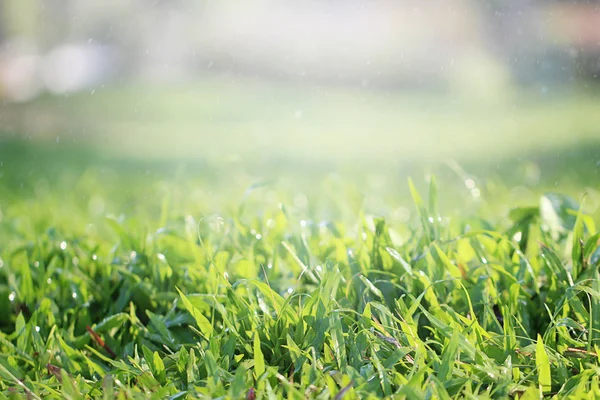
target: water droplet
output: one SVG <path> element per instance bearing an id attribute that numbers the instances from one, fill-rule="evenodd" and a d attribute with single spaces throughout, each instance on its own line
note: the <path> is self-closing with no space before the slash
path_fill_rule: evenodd
<path id="1" fill-rule="evenodd" d="M 275 227 L 275 221 L 272 219 L 268 219 L 266 222 L 266 226 L 269 228 L 271 228 Z"/>
<path id="2" fill-rule="evenodd" d="M 60 249 L 64 251 L 64 249 L 65 251 L 67 247 L 67 243 L 64 241 L 63 240 L 60 244 Z"/>
<path id="3" fill-rule="evenodd" d="M 465 181 L 465 185 L 467 189 L 471 190 L 475 188 L 476 187 L 475 183 L 473 179 L 466 179 Z"/>
<path id="4" fill-rule="evenodd" d="M 353 254 L 352 250 L 349 249 L 347 252 L 347 253 L 349 256 L 353 256 Z"/>
<path id="5" fill-rule="evenodd" d="M 34 265 L 34 267 L 38 268 L 40 264 L 39 261 L 35 261 L 33 265 Z"/>
<path id="6" fill-rule="evenodd" d="M 315 268 L 318 272 L 322 272 L 323 268 L 319 265 L 318 264 Z"/>
<path id="7" fill-rule="evenodd" d="M 434 218 L 433 217 L 429 217 L 428 220 L 430 223 L 434 223 Z"/>
<path id="8" fill-rule="evenodd" d="M 40 327 L 38 326 L 35 327 L 36 332 L 40 332 Z"/>
<path id="9" fill-rule="evenodd" d="M 520 231 L 516 233 L 513 237 L 514 240 L 518 242 L 520 242 L 522 239 L 522 231 L 521 233 Z"/>
<path id="10" fill-rule="evenodd" d="M 262 235 L 260 234 L 256 234 L 256 238 L 257 240 L 261 240 L 262 239 Z"/>
<path id="11" fill-rule="evenodd" d="M 137 252 L 135 251 L 131 251 L 130 255 L 130 259 L 133 260 L 137 257 Z"/>
<path id="12" fill-rule="evenodd" d="M 78 297 L 76 292 L 72 292 L 72 298 L 75 299 Z"/>
<path id="13" fill-rule="evenodd" d="M 8 298 L 10 302 L 14 302 L 15 298 L 16 298 L 16 294 L 15 292 L 11 292 L 8 297 Z"/>
<path id="14" fill-rule="evenodd" d="M 479 198 L 481 194 L 479 189 L 475 188 L 471 190 L 471 193 L 474 198 Z"/>
<path id="15" fill-rule="evenodd" d="M 363 232 L 362 234 L 362 238 L 363 240 L 367 240 L 367 236 L 366 232 Z"/>
<path id="16" fill-rule="evenodd" d="M 97 259 L 97 255 L 95 254 L 92 255 L 92 260 L 96 261 Z"/>
<path id="17" fill-rule="evenodd" d="M 51 284 L 52 283 L 52 279 L 51 278 L 47 278 L 47 282 L 46 280 L 47 284 Z"/>
<path id="18" fill-rule="evenodd" d="M 163 262 L 166 262 L 166 258 L 164 254 L 160 253 L 158 253 L 157 256 L 157 258 Z"/>
<path id="19" fill-rule="evenodd" d="M 301 219 L 300 224 L 302 227 L 306 227 L 307 223 L 305 220 L 302 220 Z"/>
<path id="20" fill-rule="evenodd" d="M 289 294 L 293 293 L 293 287 L 292 289 L 291 287 L 287 289 L 287 293 Z"/>
<path id="21" fill-rule="evenodd" d="M 227 272 L 224 272 L 223 275 L 226 280 L 228 279 L 229 275 Z"/>
<path id="22" fill-rule="evenodd" d="M 272 269 L 273 267 L 272 263 L 268 263 L 267 267 L 268 269 Z"/>
<path id="23" fill-rule="evenodd" d="M 481 257 L 481 261 L 483 264 L 487 264 L 488 262 L 488 261 L 485 257 Z"/>

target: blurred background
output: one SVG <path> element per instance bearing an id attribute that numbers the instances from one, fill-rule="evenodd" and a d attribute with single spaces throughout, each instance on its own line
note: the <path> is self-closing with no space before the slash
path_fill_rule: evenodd
<path id="1" fill-rule="evenodd" d="M 276 178 L 287 170 L 317 173 L 345 170 L 374 172 L 367 178 L 376 190 L 391 181 L 440 164 L 462 176 L 496 177 L 507 184 L 582 189 L 600 176 L 600 1 L 516 0 L 306 0 L 301 2 L 280 0 L 225 1 L 181 0 L 0 0 L 0 131 L 5 161 L 36 145 L 39 151 L 65 151 L 59 156 L 47 156 L 56 164 L 83 149 L 115 160 L 151 162 L 181 161 L 227 163 L 236 171 L 248 171 L 265 178 Z"/>

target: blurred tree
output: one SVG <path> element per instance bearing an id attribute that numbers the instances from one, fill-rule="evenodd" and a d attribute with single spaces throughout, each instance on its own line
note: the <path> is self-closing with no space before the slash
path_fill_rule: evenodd
<path id="1" fill-rule="evenodd" d="M 0 43 L 4 42 L 5 38 L 6 38 L 5 25 L 5 19 L 6 11 L 5 9 L 6 5 L 4 0 L 0 0 Z"/>
<path id="2" fill-rule="evenodd" d="M 40 0 L 0 0 L 0 10 L 2 11 L 0 15 L 0 23 L 2 26 L 2 31 L 6 38 L 12 36 L 21 37 L 32 39 L 36 38 L 38 31 L 38 20 L 42 6 Z"/>

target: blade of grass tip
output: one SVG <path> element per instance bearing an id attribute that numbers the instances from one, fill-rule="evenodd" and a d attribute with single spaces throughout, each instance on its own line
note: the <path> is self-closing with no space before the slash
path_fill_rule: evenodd
<path id="1" fill-rule="evenodd" d="M 590 348 L 587 350 L 591 350 L 593 345 L 597 343 L 598 338 L 600 335 L 600 296 L 597 294 L 600 293 L 600 274 L 597 269 L 594 272 L 594 278 L 592 281 L 592 288 L 596 293 L 596 295 L 589 293 L 590 297 L 590 325 L 591 329 L 590 336 L 590 341 L 588 345 Z"/>
<path id="2" fill-rule="evenodd" d="M 260 393 L 264 388 L 264 381 L 259 378 L 264 374 L 266 370 L 265 363 L 265 357 L 260 346 L 260 338 L 257 331 L 254 334 L 254 346 L 253 350 L 254 362 L 254 368 L 256 383 L 256 387 Z"/>
<path id="3" fill-rule="evenodd" d="M 551 374 L 549 358 L 547 353 L 545 349 L 544 343 L 542 337 L 538 334 L 537 338 L 536 349 L 536 366 L 538 374 L 538 382 L 543 392 L 547 392 L 551 390 Z"/>
<path id="4" fill-rule="evenodd" d="M 417 207 L 417 208 L 421 209 L 422 208 L 424 204 L 422 199 L 415 186 L 413 181 L 410 177 L 408 180 L 409 188 L 413 201 Z"/>
<path id="5" fill-rule="evenodd" d="M 437 189 L 435 177 L 432 176 L 430 180 L 429 195 L 429 209 L 430 215 L 434 216 L 435 218 L 437 215 Z"/>
<path id="6" fill-rule="evenodd" d="M 196 322 L 202 333 L 208 338 L 212 337 L 213 331 L 213 327 L 209 320 L 206 318 L 178 288 L 176 288 L 183 302 L 185 307 L 192 316 Z"/>
<path id="7" fill-rule="evenodd" d="M 330 331 L 333 347 L 340 371 L 345 371 L 347 364 L 346 351 L 345 346 L 345 342 L 343 334 L 343 329 L 341 324 L 340 317 L 338 313 L 332 313 L 330 317 Z"/>
<path id="8" fill-rule="evenodd" d="M 394 259 L 401 265 L 408 275 L 412 275 L 413 271 L 411 266 L 399 253 L 399 252 L 394 249 L 390 247 L 385 248 L 388 253 Z"/>
<path id="9" fill-rule="evenodd" d="M 261 376 L 265 371 L 265 364 L 264 355 L 261 349 L 261 343 L 259 335 L 256 331 L 254 337 L 253 349 L 254 355 L 254 368 L 257 382 Z"/>
<path id="10" fill-rule="evenodd" d="M 437 241 L 440 237 L 439 220 L 439 215 L 437 206 L 438 202 L 437 197 L 437 187 L 435 177 L 432 176 L 430 180 L 429 195 L 429 214 L 433 221 L 430 219 L 432 231 L 433 231 L 433 236 Z"/>
<path id="11" fill-rule="evenodd" d="M 420 217 L 421 223 L 427 242 L 431 242 L 433 239 L 433 234 L 431 231 L 431 227 L 430 223 L 427 209 L 411 178 L 410 177 L 408 181 L 409 185 L 409 189 L 414 203 L 417 208 Z"/>
<path id="12" fill-rule="evenodd" d="M 462 274 L 460 270 L 457 266 L 453 264 L 449 257 L 446 254 L 437 244 L 433 243 L 434 252 L 432 252 L 432 256 L 440 263 L 444 266 L 449 274 L 454 278 L 462 278 Z"/>
<path id="13" fill-rule="evenodd" d="M 572 246 L 572 256 L 573 269 L 572 271 L 573 279 L 576 283 L 579 275 L 583 268 L 583 250 L 581 244 L 583 238 L 584 230 L 583 219 L 583 215 L 581 207 L 578 212 L 576 221 L 573 229 Z"/>
<path id="14" fill-rule="evenodd" d="M 191 348 L 190 351 L 187 365 L 186 366 L 186 371 L 187 387 L 189 391 L 194 391 L 194 385 L 196 381 L 196 357 L 195 353 L 194 348 Z"/>
<path id="15" fill-rule="evenodd" d="M 298 265 L 302 270 L 300 277 L 305 274 L 307 274 L 310 279 L 314 282 L 319 282 L 319 281 L 315 275 L 310 270 L 302 261 L 298 256 L 292 246 L 288 242 L 284 241 L 281 242 L 281 243 L 285 249 L 286 249 L 293 259 Z"/>
<path id="16" fill-rule="evenodd" d="M 447 381 L 451 378 L 456 358 L 458 353 L 460 338 L 459 330 L 455 330 L 448 344 L 443 352 L 441 364 L 438 373 L 438 378 L 443 382 Z"/>

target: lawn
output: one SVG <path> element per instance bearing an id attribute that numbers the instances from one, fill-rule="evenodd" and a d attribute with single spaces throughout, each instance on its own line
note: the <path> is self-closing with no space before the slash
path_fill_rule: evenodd
<path id="1" fill-rule="evenodd" d="M 0 394 L 8 398 L 338 398 L 520 398 L 600 396 L 599 374 L 600 328 L 600 191 L 600 139 L 597 95 L 576 93 L 545 95 L 522 93 L 499 99 L 456 98 L 449 95 L 400 94 L 276 84 L 219 77 L 183 87 L 114 87 L 62 98 L 43 98 L 26 105 L 2 105 L 0 147 L 0 345 Z"/>

